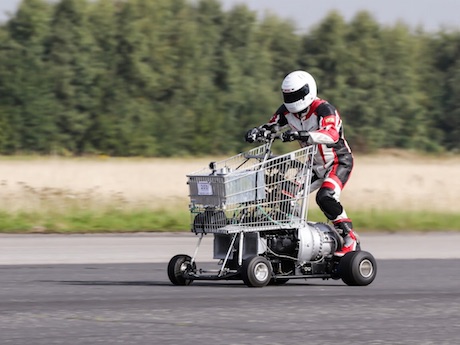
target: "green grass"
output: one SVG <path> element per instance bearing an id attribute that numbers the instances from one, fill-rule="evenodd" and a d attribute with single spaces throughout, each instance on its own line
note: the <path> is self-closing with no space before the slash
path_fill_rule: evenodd
<path id="1" fill-rule="evenodd" d="M 120 232 L 189 232 L 191 218 L 188 210 L 180 207 L 168 207 L 161 209 L 122 209 L 115 207 L 108 207 L 100 210 L 90 210 L 82 208 L 66 209 L 58 211 L 49 210 L 40 212 L 34 211 L 23 212 L 0 211 L 0 233 L 97 233 Z M 360 232 L 384 231 L 388 232 L 411 231 L 460 231 L 460 213 L 442 213 L 418 211 L 414 212 L 404 211 L 372 211 L 348 211 L 353 220 L 355 229 Z M 318 210 L 313 210 L 308 217 L 313 221 L 325 221 L 324 215 Z"/>
<path id="2" fill-rule="evenodd" d="M 358 230 L 361 229 L 369 231 L 378 230 L 391 232 L 408 231 L 419 231 L 423 232 L 432 231 L 460 231 L 460 213 L 447 213 L 424 211 L 379 211 L 373 210 L 364 212 L 351 212 L 355 226 Z"/>
<path id="3" fill-rule="evenodd" d="M 190 217 L 188 212 L 171 210 L 149 210 L 145 209 L 131 210 L 121 210 L 115 209 L 110 209 L 94 211 L 86 210 L 74 210 L 67 212 L 22 212 L 16 213 L 0 212 L 0 232 L 5 233 L 96 233 L 119 232 L 132 232 L 153 231 L 157 232 L 166 231 L 183 231 L 189 229 Z"/>
<path id="4" fill-rule="evenodd" d="M 359 232 L 373 232 L 377 231 L 394 232 L 400 232 L 415 231 L 419 232 L 438 231 L 460 231 L 460 213 L 447 213 L 423 211 L 377 210 L 347 210 L 348 215 L 352 218 L 354 227 Z M 313 210 L 309 215 L 309 220 L 316 221 L 326 221 L 325 216 L 318 210 Z"/>

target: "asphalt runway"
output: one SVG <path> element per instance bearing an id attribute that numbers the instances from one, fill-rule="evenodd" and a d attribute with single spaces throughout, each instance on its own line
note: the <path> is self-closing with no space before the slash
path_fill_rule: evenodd
<path id="1" fill-rule="evenodd" d="M 141 242 L 136 246 L 132 236 L 87 237 L 83 236 L 0 236 L 0 319 L 0 344 L 28 345 L 63 344 L 69 345 L 118 344 L 154 345 L 185 344 L 221 345 L 278 344 L 390 344 L 425 345 L 460 344 L 460 260 L 451 248 L 458 247 L 458 243 L 452 243 L 458 235 L 438 234 L 422 237 L 405 235 L 389 237 L 395 244 L 391 248 L 382 236 L 379 248 L 368 235 L 363 237 L 368 245 L 367 250 L 376 252 L 378 271 L 376 280 L 368 287 L 350 287 L 337 280 L 291 280 L 285 285 L 260 288 L 248 288 L 240 281 L 196 281 L 190 286 L 172 286 L 166 274 L 167 262 L 120 262 L 140 259 L 147 255 L 142 244 L 152 238 L 163 245 L 153 257 L 184 252 L 187 236 L 133 236 Z M 63 263 L 66 251 L 74 262 L 79 242 L 106 238 L 102 257 L 96 255 L 97 245 L 87 247 L 87 257 L 80 252 L 79 263 Z M 406 244 L 406 251 L 416 257 L 424 254 L 412 248 L 407 248 L 408 244 L 424 248 L 420 243 L 431 239 L 432 250 L 427 257 L 438 251 L 443 259 L 400 258 L 403 254 L 397 251 Z M 12 264 L 5 264 L 5 251 L 18 260 Z M 444 248 L 433 246 L 443 239 Z M 140 258 L 130 253 L 137 248 Z M 46 256 L 43 248 L 36 248 L 38 242 L 44 245 Z M 112 263 L 106 256 L 112 251 Z M 20 253 L 27 254 L 20 263 Z M 29 263 L 36 256 L 38 264 Z M 172 243 L 170 248 L 163 243 Z"/>
<path id="2" fill-rule="evenodd" d="M 198 236 L 191 233 L 136 233 L 134 234 L 88 234 L 62 235 L 44 234 L 26 235 L 0 234 L 0 265 L 45 264 L 118 263 L 168 262 L 175 254 L 194 254 L 198 240 Z M 363 249 L 369 251 L 378 259 L 460 259 L 460 232 L 452 232 L 438 233 L 366 233 L 360 235 Z M 197 260 L 202 262 L 212 260 L 213 250 L 213 234 L 205 235 L 197 254 Z"/>
<path id="3" fill-rule="evenodd" d="M 372 284 L 366 287 L 348 287 L 340 281 L 306 280 L 289 281 L 285 286 L 269 286 L 262 288 L 249 288 L 239 281 L 195 281 L 191 286 L 173 286 L 168 282 L 165 263 L 139 264 L 76 264 L 0 266 L 0 344 L 29 345 L 64 344 L 68 345 L 119 344 L 147 345 L 188 344 L 268 344 L 403 344 L 460 344 L 460 280 L 459 276 L 460 259 L 442 260 L 378 260 L 378 276 Z"/>

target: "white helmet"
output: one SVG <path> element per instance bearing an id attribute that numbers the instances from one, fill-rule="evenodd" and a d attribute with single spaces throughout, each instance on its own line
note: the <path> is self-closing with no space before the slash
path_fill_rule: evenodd
<path id="1" fill-rule="evenodd" d="M 314 78 L 307 72 L 298 70 L 290 73 L 284 78 L 281 87 L 285 106 L 290 113 L 299 113 L 308 108 L 317 96 L 317 87 Z"/>

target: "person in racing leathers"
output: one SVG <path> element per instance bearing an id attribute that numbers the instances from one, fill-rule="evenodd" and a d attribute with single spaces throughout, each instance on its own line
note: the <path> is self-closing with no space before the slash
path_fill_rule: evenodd
<path id="1" fill-rule="evenodd" d="M 247 142 L 254 142 L 267 131 L 274 132 L 285 127 L 290 129 L 281 134 L 283 142 L 298 140 L 303 147 L 313 144 L 318 144 L 318 150 L 314 159 L 313 168 L 314 172 L 311 187 L 311 193 L 319 188 L 316 197 L 316 202 L 325 215 L 332 223 L 344 240 L 342 248 L 333 254 L 337 256 L 342 256 L 348 252 L 356 250 L 358 245 L 357 237 L 353 229 L 352 221 L 348 216 L 340 201 L 341 192 L 349 178 L 353 167 L 353 156 L 350 148 L 344 136 L 341 118 L 336 108 L 325 100 L 317 98 L 317 88 L 315 80 L 309 73 L 300 70 L 289 73 L 284 79 L 281 86 L 284 102 L 276 111 L 269 122 L 259 127 L 253 128 L 247 132 L 245 138 Z"/>

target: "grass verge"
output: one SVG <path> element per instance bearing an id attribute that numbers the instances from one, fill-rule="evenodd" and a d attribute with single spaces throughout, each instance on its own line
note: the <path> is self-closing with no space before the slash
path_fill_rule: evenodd
<path id="1" fill-rule="evenodd" d="M 73 209 L 62 210 L 58 212 L 52 210 L 44 211 L 24 211 L 20 212 L 0 211 L 0 233 L 107 233 L 136 232 L 190 232 L 190 214 L 186 209 L 178 208 L 148 209 L 135 209 L 125 210 L 117 208 L 107 208 L 103 210 Z M 430 231 L 460 231 L 460 213 L 441 213 L 421 211 L 412 212 L 408 211 L 373 210 L 369 211 L 349 211 L 353 219 L 355 229 L 361 232 L 384 231 L 388 232 L 411 231 L 425 232 Z M 308 219 L 316 221 L 325 221 L 324 215 L 318 210 L 313 210 Z"/>

